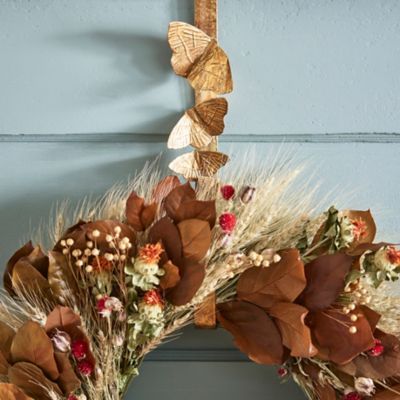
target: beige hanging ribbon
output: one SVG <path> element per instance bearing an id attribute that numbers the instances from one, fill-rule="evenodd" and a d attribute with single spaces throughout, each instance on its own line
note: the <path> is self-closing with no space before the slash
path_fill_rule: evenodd
<path id="1" fill-rule="evenodd" d="M 195 0 L 195 26 L 203 31 L 213 39 L 217 39 L 217 0 Z M 196 327 L 207 329 L 211 329 L 216 327 L 216 294 L 213 292 L 207 296 L 205 300 L 196 309 L 194 318 Z M 216 93 L 209 91 L 195 91 L 195 99 L 196 105 L 204 101 L 217 97 Z M 215 135 L 209 145 L 201 150 L 217 151 L 218 143 L 218 139 Z"/>

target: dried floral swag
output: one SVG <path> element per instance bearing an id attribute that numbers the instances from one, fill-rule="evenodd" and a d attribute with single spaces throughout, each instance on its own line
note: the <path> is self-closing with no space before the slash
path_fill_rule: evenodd
<path id="1" fill-rule="evenodd" d="M 197 150 L 174 161 L 172 167 L 188 179 L 184 183 L 176 176 L 163 177 L 154 167 L 147 167 L 129 184 L 112 189 L 101 201 L 81 207 L 69 225 L 66 209 L 60 210 L 48 232 L 52 240 L 51 251 L 44 251 L 43 246 L 27 243 L 10 258 L 4 276 L 4 289 L 0 296 L 0 396 L 4 400 L 115 400 L 123 398 L 144 357 L 164 340 L 192 321 L 195 313 L 211 293 L 215 293 L 218 323 L 233 335 L 236 345 L 252 360 L 261 364 L 278 365 L 278 375 L 284 379 L 290 376 L 301 386 L 310 399 L 388 400 L 400 398 L 400 300 L 387 294 L 386 283 L 397 280 L 400 272 L 400 251 L 390 243 L 374 243 L 376 228 L 370 211 L 338 211 L 333 207 L 320 216 L 313 211 L 311 191 L 305 186 L 292 184 L 299 172 L 283 159 L 269 168 L 250 171 L 239 165 L 217 178 L 213 174 L 228 160 L 221 152 L 200 150 L 222 132 L 227 105 L 225 100 L 218 99 L 187 110 L 170 137 L 170 147 L 192 144 Z M 215 41 L 204 39 L 204 33 L 187 24 L 173 23 L 170 29 L 170 43 L 174 51 L 173 65 L 194 87 L 224 93 L 232 90 L 229 63 Z M 182 47 L 186 40 L 201 45 L 189 48 L 197 57 L 182 56 Z M 224 71 L 218 75 L 213 72 L 215 65 Z"/>

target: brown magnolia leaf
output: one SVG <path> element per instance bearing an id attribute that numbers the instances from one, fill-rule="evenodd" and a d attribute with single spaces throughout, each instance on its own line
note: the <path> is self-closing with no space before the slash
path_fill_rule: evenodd
<path id="1" fill-rule="evenodd" d="M 201 30 L 189 24 L 183 22 L 176 21 L 169 23 L 168 36 L 168 42 L 173 52 L 171 63 L 176 74 L 183 76 L 187 76 L 187 75 L 195 63 L 199 60 L 201 56 L 206 50 L 211 40 L 211 38 Z"/>
<path id="2" fill-rule="evenodd" d="M 353 257 L 341 253 L 320 256 L 305 266 L 305 272 L 307 281 L 307 285 L 301 296 L 300 301 L 303 305 L 311 311 L 317 311 L 325 309 L 332 305 L 344 288 L 346 276 L 349 272 L 353 262 Z"/>
<path id="3" fill-rule="evenodd" d="M 346 253 L 353 256 L 360 256 L 366 252 L 368 251 L 372 252 L 376 252 L 377 251 L 383 247 L 396 245 L 396 244 L 384 242 L 380 242 L 378 243 L 364 243 L 359 245 L 352 250 L 348 250 Z"/>
<path id="4" fill-rule="evenodd" d="M 361 305 L 360 308 L 361 311 L 367 320 L 371 328 L 372 332 L 375 332 L 376 327 L 378 323 L 381 318 L 381 315 L 374 310 L 364 305 Z"/>
<path id="5" fill-rule="evenodd" d="M 400 397 L 400 385 L 397 385 L 393 386 L 389 389 L 384 389 L 379 391 L 374 395 L 373 400 L 398 400 Z"/>
<path id="6" fill-rule="evenodd" d="M 216 213 L 215 200 L 209 201 L 205 201 L 194 200 L 183 203 L 177 211 L 174 219 L 176 223 L 186 220 L 191 219 L 197 219 L 205 221 L 209 223 L 211 229 L 214 227 L 216 219 Z"/>
<path id="7" fill-rule="evenodd" d="M 142 230 L 146 230 L 154 221 L 157 213 L 158 206 L 156 203 L 152 203 L 152 204 L 144 206 L 144 207 L 140 216 L 140 220 L 143 228 Z"/>
<path id="8" fill-rule="evenodd" d="M 8 375 L 10 382 L 20 388 L 25 393 L 35 399 L 46 400 L 54 400 L 49 394 L 49 390 L 52 390 L 60 396 L 62 396 L 62 392 L 57 384 L 47 379 L 41 369 L 35 365 L 27 362 L 18 362 L 9 368 Z"/>
<path id="9" fill-rule="evenodd" d="M 277 303 L 270 308 L 269 311 L 270 316 L 274 317 L 282 336 L 284 346 L 291 350 L 291 356 L 296 357 L 309 358 L 315 356 L 318 352 L 312 342 L 310 329 L 305 324 L 305 318 L 308 313 L 307 309 L 299 305 L 291 303 Z"/>
<path id="10" fill-rule="evenodd" d="M 0 383 L 0 399 L 3 400 L 31 400 L 33 399 L 29 397 L 19 389 L 16 385 L 7 383 Z"/>
<path id="11" fill-rule="evenodd" d="M 67 258 L 61 253 L 54 251 L 50 251 L 49 254 L 48 282 L 50 286 L 53 295 L 59 303 L 66 304 L 70 300 L 72 296 L 76 296 L 79 292 L 78 285 L 73 272 Z"/>
<path id="12" fill-rule="evenodd" d="M 341 371 L 356 377 L 367 377 L 376 380 L 383 380 L 400 374 L 400 341 L 394 336 L 377 330 L 374 334 L 375 338 L 381 340 L 384 347 L 384 352 L 379 356 L 372 356 L 367 353 L 358 356 L 349 363 L 339 367 Z"/>
<path id="13" fill-rule="evenodd" d="M 254 267 L 247 270 L 240 276 L 237 287 L 237 293 L 239 298 L 257 305 L 263 308 L 268 309 L 275 304 L 279 302 L 293 302 L 303 290 L 306 284 L 304 272 L 304 268 L 298 249 L 289 249 L 280 252 L 281 260 L 270 267 L 266 268 Z"/>
<path id="14" fill-rule="evenodd" d="M 55 358 L 58 368 L 60 375 L 57 381 L 58 385 L 65 395 L 67 395 L 74 392 L 81 386 L 81 382 L 75 373 L 74 369 L 70 361 L 67 353 L 55 352 Z"/>
<path id="15" fill-rule="evenodd" d="M 355 323 L 351 321 L 349 315 L 345 315 L 340 309 L 330 309 L 327 310 L 311 313 L 307 321 L 312 333 L 313 342 L 323 355 L 335 363 L 340 365 L 348 363 L 361 353 L 371 348 L 374 344 L 374 338 L 368 320 L 365 318 L 360 309 L 356 309 L 353 314 L 357 315 L 358 319 Z M 354 326 L 358 329 L 355 334 L 350 333 L 349 327 Z"/>
<path id="16" fill-rule="evenodd" d="M 195 107 L 188 109 L 175 126 L 169 136 L 168 143 L 168 148 L 179 149 L 191 145 L 198 149 L 205 147 L 211 142 L 213 137 L 221 134 L 224 129 L 224 118 L 227 112 L 228 106 L 226 99 L 222 98 L 213 98 L 198 104 Z"/>
<path id="17" fill-rule="evenodd" d="M 314 388 L 319 400 L 337 400 L 336 393 L 333 387 L 328 384 L 324 385 L 321 384 L 317 382 L 318 383 L 314 383 Z"/>
<path id="18" fill-rule="evenodd" d="M 59 374 L 54 357 L 53 344 L 43 328 L 37 323 L 32 321 L 28 321 L 17 331 L 11 345 L 11 350 L 10 350 L 12 362 L 17 363 L 22 361 L 31 363 L 41 368 L 52 380 L 56 380 L 58 378 Z"/>
<path id="19" fill-rule="evenodd" d="M 174 175 L 169 175 L 164 178 L 160 181 L 157 184 L 154 188 L 152 194 L 152 200 L 154 203 L 161 204 L 163 203 L 165 198 L 169 195 L 172 190 L 181 185 L 180 181 L 178 177 Z"/>
<path id="20" fill-rule="evenodd" d="M 180 236 L 177 228 L 168 217 L 164 217 L 158 221 L 150 228 L 149 233 L 149 242 L 154 243 L 161 242 L 169 259 L 171 260 L 173 264 L 178 265 L 180 264 L 182 257 L 182 245 Z"/>
<path id="21" fill-rule="evenodd" d="M 218 309 L 217 317 L 222 326 L 232 334 L 237 347 L 253 361 L 260 364 L 282 364 L 284 356 L 284 350 L 280 333 L 274 322 L 267 314 L 264 310 L 255 305 L 242 301 L 235 301 L 227 303 L 219 304 Z"/>
<path id="22" fill-rule="evenodd" d="M 348 217 L 354 223 L 359 222 L 365 225 L 366 230 L 364 235 L 357 239 L 355 239 L 348 249 L 349 253 L 361 244 L 368 243 L 372 243 L 375 237 L 376 233 L 376 225 L 373 217 L 370 210 L 365 211 L 353 210 L 347 210 L 343 212 L 343 215 Z"/>
<path id="23" fill-rule="evenodd" d="M 23 261 L 32 265 L 36 269 L 45 277 L 47 277 L 47 272 L 48 262 L 47 258 L 39 246 L 33 247 L 32 243 L 28 242 L 13 255 L 8 262 L 6 268 L 4 275 L 4 287 L 11 295 L 15 295 L 15 294 L 12 288 L 12 284 L 11 280 L 14 267 L 18 261 Z"/>
<path id="24" fill-rule="evenodd" d="M 184 154 L 178 157 L 169 164 L 169 168 L 174 171 L 174 172 L 183 176 L 187 179 L 192 180 L 202 177 L 211 177 L 215 175 L 221 167 L 222 167 L 229 161 L 229 157 L 222 153 L 214 151 L 195 151 L 193 152 Z"/>
<path id="25" fill-rule="evenodd" d="M 4 359 L 10 360 L 10 350 L 13 339 L 15 335 L 15 331 L 10 327 L 6 324 L 4 322 L 0 321 L 0 353 L 6 358 Z"/>
<path id="26" fill-rule="evenodd" d="M 79 316 L 72 311 L 69 307 L 65 307 L 58 305 L 53 310 L 47 317 L 44 329 L 48 333 L 56 329 L 69 333 L 74 330 L 81 325 L 81 320 Z"/>
<path id="27" fill-rule="evenodd" d="M 141 215 L 144 208 L 144 199 L 136 194 L 134 191 L 128 198 L 126 202 L 126 218 L 129 225 L 133 227 L 137 231 L 143 231 L 143 225 L 141 219 Z"/>
<path id="28" fill-rule="evenodd" d="M 186 304 L 190 302 L 197 292 L 203 282 L 205 275 L 205 266 L 202 264 L 196 263 L 186 259 L 182 261 L 179 270 L 180 276 L 180 280 L 177 285 L 167 291 L 166 296 L 169 302 L 176 306 L 181 306 Z"/>
<path id="29" fill-rule="evenodd" d="M 0 375 L 7 375 L 9 366 L 9 364 L 6 358 L 2 352 L 0 352 Z"/>
<path id="30" fill-rule="evenodd" d="M 52 293 L 50 286 L 46 278 L 36 269 L 27 261 L 21 260 L 14 265 L 12 275 L 12 287 L 15 292 L 24 293 L 27 295 L 34 292 L 38 296 L 45 298 L 50 302 L 53 300 Z"/>
<path id="31" fill-rule="evenodd" d="M 196 262 L 201 261 L 205 256 L 211 244 L 211 230 L 208 222 L 196 219 L 189 219 L 181 222 L 177 225 L 182 243 L 183 255 L 186 259 Z"/>
<path id="32" fill-rule="evenodd" d="M 175 188 L 166 196 L 165 201 L 164 207 L 167 214 L 172 220 L 176 221 L 178 218 L 178 214 L 180 209 L 184 203 L 195 200 L 196 198 L 196 194 L 194 190 L 191 186 L 189 182 L 185 183 L 187 184 L 180 185 Z"/>
<path id="33" fill-rule="evenodd" d="M 160 279 L 160 287 L 165 290 L 168 289 L 172 288 L 176 286 L 180 280 L 180 277 L 179 268 L 176 266 L 170 261 L 164 263 L 162 267 L 165 273 L 164 274 Z"/>

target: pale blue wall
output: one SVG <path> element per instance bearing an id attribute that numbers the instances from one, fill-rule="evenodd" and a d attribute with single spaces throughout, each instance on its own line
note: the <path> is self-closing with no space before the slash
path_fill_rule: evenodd
<path id="1" fill-rule="evenodd" d="M 192 0 L 0 0 L 0 262 L 2 266 L 13 251 L 48 214 L 52 204 L 68 197 L 75 201 L 89 194 L 99 195 L 115 182 L 125 178 L 165 149 L 165 136 L 183 109 L 192 103 L 192 94 L 184 80 L 173 75 L 169 65 L 170 54 L 165 39 L 168 22 L 174 19 L 192 20 Z M 400 77 L 400 2 L 387 0 L 220 0 L 220 39 L 230 56 L 236 89 L 229 97 L 230 105 L 225 140 L 221 147 L 237 160 L 248 145 L 237 140 L 254 142 L 255 159 L 261 159 L 283 147 L 292 151 L 298 160 L 309 162 L 308 171 L 321 186 L 318 192 L 322 198 L 329 192 L 341 205 L 356 208 L 372 208 L 380 225 L 381 238 L 398 242 L 400 234 L 400 162 L 400 116 L 399 109 Z M 169 392 L 170 399 L 254 399 L 303 398 L 293 385 L 279 386 L 273 370 L 233 360 L 241 358 L 231 350 L 229 336 L 221 332 L 200 332 L 189 329 L 179 341 L 170 344 L 145 365 L 130 397 L 144 400 Z M 163 166 L 173 155 L 166 152 L 161 161 Z"/>

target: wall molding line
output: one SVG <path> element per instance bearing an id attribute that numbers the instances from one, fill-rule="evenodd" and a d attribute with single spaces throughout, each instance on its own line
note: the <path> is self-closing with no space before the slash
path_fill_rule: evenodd
<path id="1" fill-rule="evenodd" d="M 400 133 L 334 133 L 330 134 L 273 134 L 269 135 L 239 134 L 227 134 L 221 136 L 220 141 L 230 143 L 400 143 Z M 167 143 L 168 134 L 119 133 L 88 133 L 85 134 L 0 134 L 0 143 L 104 143 Z"/>
<path id="2" fill-rule="evenodd" d="M 179 361 L 212 362 L 250 362 L 250 360 L 241 352 L 235 349 L 158 349 L 148 354 L 145 359 L 147 361 L 151 361 L 155 362 L 162 361 L 171 361 L 175 362 Z"/>

